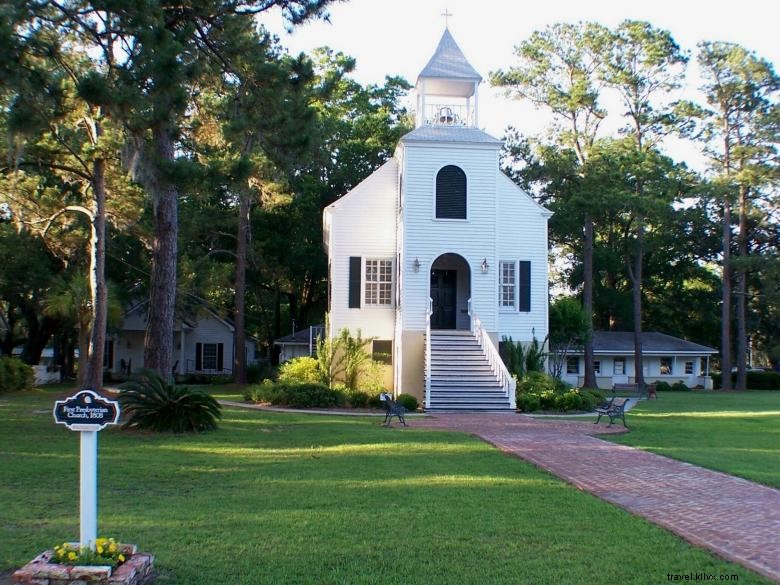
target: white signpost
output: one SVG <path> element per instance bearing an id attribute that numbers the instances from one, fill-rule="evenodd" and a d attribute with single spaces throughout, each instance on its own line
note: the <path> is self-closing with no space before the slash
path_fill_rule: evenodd
<path id="1" fill-rule="evenodd" d="M 65 425 L 71 430 L 80 432 L 80 546 L 94 549 L 97 533 L 97 433 L 108 425 L 118 423 L 120 411 L 118 402 L 106 399 L 92 390 L 86 389 L 62 401 L 56 401 L 53 412 L 56 423 Z"/>

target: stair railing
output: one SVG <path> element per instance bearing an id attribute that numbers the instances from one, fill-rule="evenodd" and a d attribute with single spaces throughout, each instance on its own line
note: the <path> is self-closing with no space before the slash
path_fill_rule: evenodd
<path id="1" fill-rule="evenodd" d="M 470 330 L 481 347 L 486 358 L 490 364 L 491 368 L 509 399 L 510 407 L 514 408 L 516 396 L 516 381 L 506 367 L 496 347 L 493 343 L 479 318 L 473 310 L 471 298 L 469 298 L 467 303 L 470 320 Z"/>
<path id="2" fill-rule="evenodd" d="M 425 408 L 430 408 L 431 380 L 431 318 L 433 311 L 433 300 L 429 297 L 427 304 L 426 313 L 425 351 L 425 394 L 424 398 Z"/>

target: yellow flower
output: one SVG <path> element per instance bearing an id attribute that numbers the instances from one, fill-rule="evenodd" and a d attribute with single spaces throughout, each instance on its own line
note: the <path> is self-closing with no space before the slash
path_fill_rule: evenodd
<path id="1" fill-rule="evenodd" d="M 120 562 L 124 562 L 125 560 L 125 556 L 122 554 L 121 553 L 118 557 L 118 559 Z"/>
<path id="2" fill-rule="evenodd" d="M 98 554 L 103 554 L 104 548 L 101 546 L 97 546 L 96 549 Z"/>
<path id="3" fill-rule="evenodd" d="M 109 547 L 109 552 L 112 553 L 116 552 L 117 550 L 117 546 L 116 544 L 112 542 Z"/>
<path id="4" fill-rule="evenodd" d="M 74 552 L 72 551 L 68 553 L 68 559 L 70 560 L 74 560 L 76 559 L 78 555 Z"/>

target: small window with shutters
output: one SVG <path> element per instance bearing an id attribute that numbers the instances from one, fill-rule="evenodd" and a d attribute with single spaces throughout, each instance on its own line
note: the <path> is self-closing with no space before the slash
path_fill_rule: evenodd
<path id="1" fill-rule="evenodd" d="M 440 169 L 436 177 L 436 187 L 435 218 L 440 219 L 467 219 L 467 184 L 465 172 L 455 165 L 448 165 Z"/>

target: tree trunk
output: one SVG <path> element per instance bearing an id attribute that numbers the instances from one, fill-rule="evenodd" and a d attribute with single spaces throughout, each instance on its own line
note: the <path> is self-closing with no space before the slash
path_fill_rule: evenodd
<path id="1" fill-rule="evenodd" d="M 250 203 L 249 193 L 241 192 L 239 199 L 239 212 L 236 257 L 235 296 L 235 312 L 234 345 L 235 349 L 234 372 L 234 379 L 237 384 L 247 384 L 246 365 L 245 302 L 246 282 L 247 247 L 249 234 L 249 225 Z"/>
<path id="2" fill-rule="evenodd" d="M 584 359 L 585 363 L 584 386 L 588 388 L 597 388 L 597 384 L 594 367 L 593 340 L 593 256 L 594 240 L 593 221 L 588 214 L 585 219 L 584 228 L 583 281 L 583 308 L 585 315 L 587 331 L 587 338 L 584 345 Z"/>
<path id="3" fill-rule="evenodd" d="M 105 277 L 105 229 L 106 225 L 105 204 L 106 197 L 105 186 L 105 159 L 95 159 L 93 167 L 93 175 L 92 182 L 94 201 L 91 235 L 90 287 L 93 311 L 91 334 L 89 346 L 88 360 L 84 374 L 83 384 L 90 389 L 98 390 L 102 387 L 104 353 L 107 322 L 107 304 L 108 298 Z"/>
<path id="4" fill-rule="evenodd" d="M 152 163 L 151 178 L 149 188 L 153 206 L 153 221 L 152 260 L 148 320 L 144 344 L 144 366 L 157 371 L 164 379 L 172 378 L 173 352 L 173 334 L 175 315 L 177 271 L 178 199 L 177 187 L 164 176 L 160 165 L 174 162 L 174 146 L 173 139 L 168 130 L 163 124 L 157 124 L 153 129 L 153 142 L 155 159 Z"/>
<path id="5" fill-rule="evenodd" d="M 49 340 L 61 323 L 53 318 L 45 316 L 39 321 L 36 309 L 28 306 L 29 307 L 20 307 L 26 323 L 28 334 L 20 357 L 23 362 L 34 366 L 40 362 L 41 355 Z"/>
<path id="6" fill-rule="evenodd" d="M 635 383 L 640 391 L 644 388 L 645 384 L 643 370 L 642 325 L 642 298 L 641 294 L 642 280 L 643 248 L 644 232 L 643 219 L 640 217 L 638 221 L 636 247 L 633 270 L 630 272 L 632 284 L 632 304 L 634 335 L 634 349 Z"/>
<path id="7" fill-rule="evenodd" d="M 88 320 L 79 326 L 78 337 L 79 354 L 78 363 L 77 384 L 79 388 L 85 388 L 86 377 L 88 370 L 90 337 L 89 322 Z"/>
<path id="8" fill-rule="evenodd" d="M 737 328 L 736 341 L 736 351 L 737 373 L 735 390 L 745 390 L 747 385 L 746 381 L 747 333 L 747 272 L 745 264 L 748 256 L 747 227 L 747 190 L 744 185 L 740 185 L 739 194 L 739 221 L 738 244 L 739 257 L 742 262 L 737 268 L 736 324 Z"/>
<path id="9" fill-rule="evenodd" d="M 722 298 L 721 317 L 722 321 L 721 332 L 721 370 L 722 376 L 721 389 L 727 391 L 732 389 L 731 380 L 731 269 L 730 251 L 731 235 L 731 207 L 728 200 L 724 198 L 722 234 L 723 260 L 722 273 Z"/>

